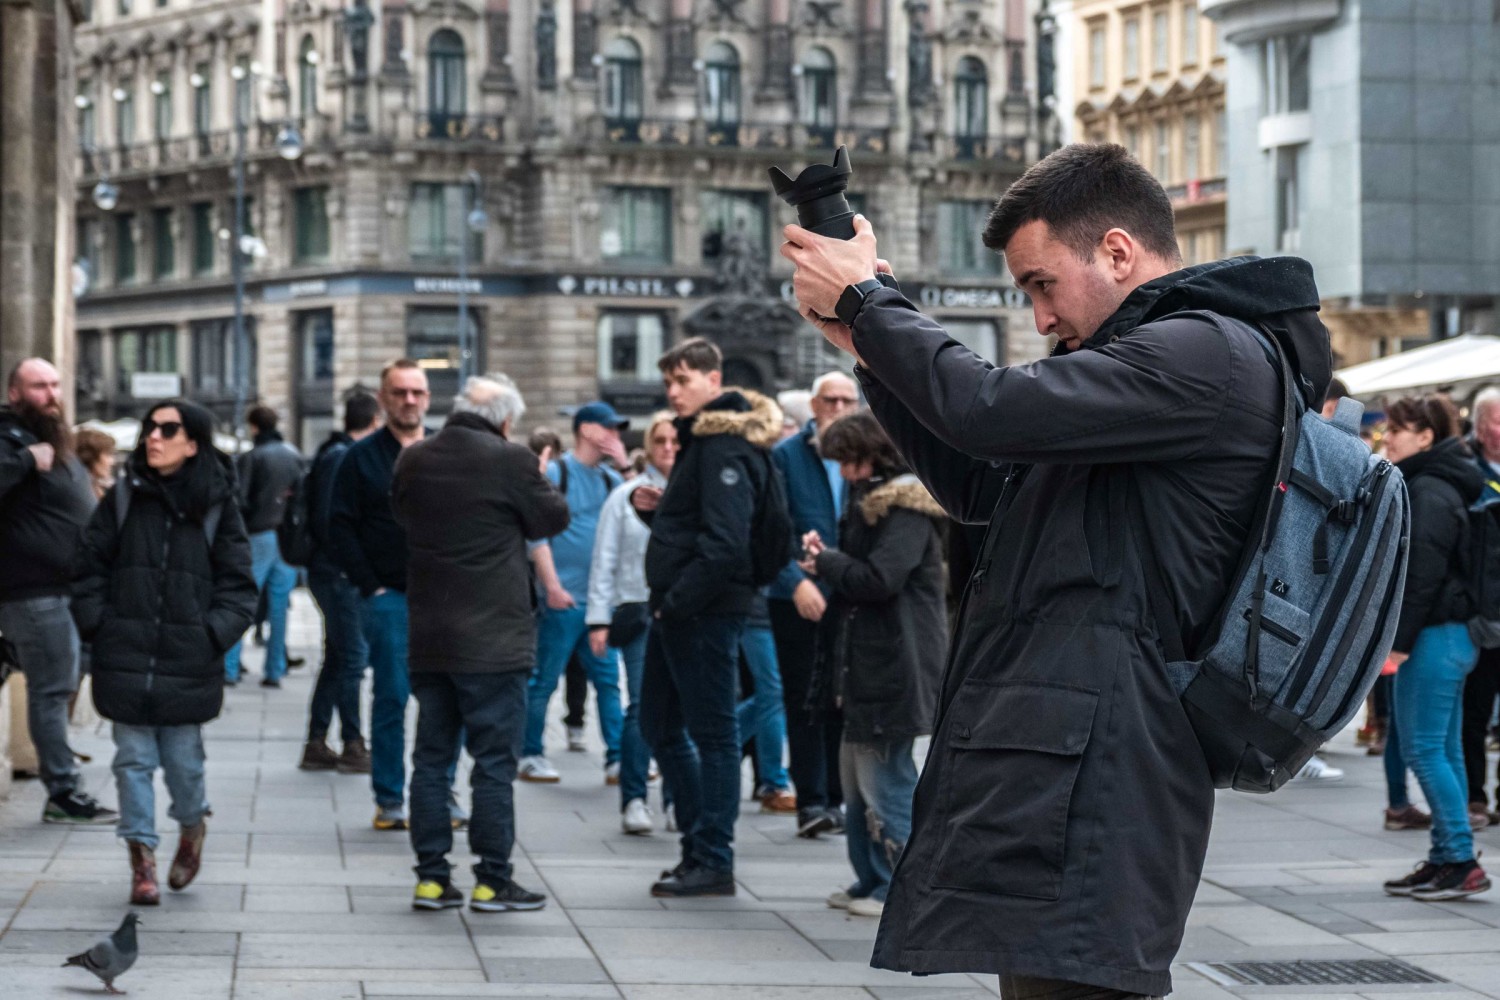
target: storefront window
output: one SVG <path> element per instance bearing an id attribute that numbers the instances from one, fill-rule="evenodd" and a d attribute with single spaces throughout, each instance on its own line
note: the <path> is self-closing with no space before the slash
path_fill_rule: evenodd
<path id="1" fill-rule="evenodd" d="M 412 308 L 407 317 L 406 355 L 416 361 L 428 375 L 433 413 L 447 413 L 459 388 L 461 351 L 457 308 L 435 307 Z M 475 310 L 468 311 L 468 330 L 471 340 L 476 346 L 475 371 L 483 371 L 483 345 Z"/>
<path id="2" fill-rule="evenodd" d="M 598 377 L 600 381 L 620 381 L 657 382 L 659 378 L 656 362 L 664 348 L 665 317 L 660 313 L 637 311 L 608 311 L 601 314 L 598 326 Z"/>
<path id="3" fill-rule="evenodd" d="M 1005 347 L 1003 330 L 993 320 L 965 320 L 943 319 L 942 325 L 945 332 L 954 340 L 967 347 L 976 354 L 994 364 L 1001 365 L 1006 363 L 1003 356 Z"/>

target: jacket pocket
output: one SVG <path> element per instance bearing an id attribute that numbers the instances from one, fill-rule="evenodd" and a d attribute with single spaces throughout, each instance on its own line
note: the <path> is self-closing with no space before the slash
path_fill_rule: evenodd
<path id="1" fill-rule="evenodd" d="M 947 732 L 938 819 L 947 832 L 934 862 L 933 887 L 1051 900 L 1061 896 L 1069 816 L 1074 787 L 1091 734 L 1098 698 L 1093 690 L 1041 683 L 987 684 L 970 681 L 956 693 Z"/>

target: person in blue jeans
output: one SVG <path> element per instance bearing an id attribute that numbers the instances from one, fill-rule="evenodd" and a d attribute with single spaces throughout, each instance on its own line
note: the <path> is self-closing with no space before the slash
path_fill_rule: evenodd
<path id="1" fill-rule="evenodd" d="M 930 733 L 948 645 L 941 525 L 947 520 L 940 506 L 905 465 L 873 414 L 858 413 L 835 420 L 823 433 L 821 454 L 836 462 L 850 489 L 850 501 L 838 528 L 839 548 L 828 547 L 816 531 L 804 536 L 802 570 L 827 584 L 832 594 L 821 637 L 816 690 L 827 691 L 842 709 L 844 723 L 840 753 L 840 779 L 845 798 L 847 850 L 856 881 L 848 888 L 831 894 L 828 903 L 858 916 L 881 916 L 894 871 L 911 833 L 913 797 L 918 776 L 913 755 L 914 738 Z"/>
<path id="2" fill-rule="evenodd" d="M 1461 742 L 1464 685 L 1479 656 L 1466 624 L 1476 610 L 1467 582 L 1471 543 L 1467 509 L 1481 494 L 1485 484 L 1459 434 L 1459 415 L 1445 396 L 1400 398 L 1387 406 L 1386 453 L 1405 478 L 1411 506 L 1410 554 L 1401 610 L 1391 656 L 1398 665 L 1394 690 L 1393 726 L 1402 757 L 1416 776 L 1433 814 L 1429 856 L 1411 874 L 1385 882 L 1386 893 L 1423 900 L 1456 899 L 1489 890 L 1491 882 L 1477 860 L 1467 806 L 1467 778 Z"/>
<path id="3" fill-rule="evenodd" d="M 402 451 L 426 437 L 423 419 L 431 402 L 426 373 L 414 360 L 399 359 L 382 370 L 378 397 L 387 417 L 384 427 L 350 447 L 337 467 L 329 524 L 331 557 L 361 596 L 364 634 L 368 644 L 373 686 L 370 732 L 370 774 L 376 809 L 373 825 L 378 830 L 405 830 L 409 824 L 405 804 L 405 711 L 410 692 L 408 672 L 407 536 L 392 514 L 390 494 L 394 466 Z"/>
<path id="4" fill-rule="evenodd" d="M 737 722 L 742 741 L 748 742 L 753 737 L 755 744 L 755 760 L 758 779 L 754 797 L 761 803 L 761 812 L 771 814 L 797 814 L 797 796 L 792 792 L 784 755 L 787 737 L 787 724 L 782 681 L 775 642 L 763 594 L 747 620 L 741 643 L 741 651 L 755 688 L 749 697 L 741 699 L 737 707 Z"/>
<path id="5" fill-rule="evenodd" d="M 246 420 L 254 430 L 253 448 L 236 460 L 240 508 L 250 537 L 253 575 L 258 589 L 265 591 L 270 634 L 266 649 L 261 686 L 278 689 L 287 669 L 287 619 L 290 596 L 297 583 L 297 571 L 281 558 L 276 531 L 285 513 L 286 501 L 303 473 L 302 458 L 295 448 L 283 440 L 277 429 L 278 414 L 267 406 L 259 405 L 251 409 Z M 236 685 L 240 679 L 242 643 L 237 641 L 225 657 L 226 683 Z"/>
<path id="6" fill-rule="evenodd" d="M 566 498 L 571 519 L 565 531 L 533 546 L 530 556 L 544 595 L 537 636 L 536 664 L 529 682 L 525 739 L 519 774 L 522 781 L 556 783 L 561 777 L 546 755 L 543 741 L 547 708 L 570 658 L 576 655 L 595 690 L 601 734 L 606 748 L 605 781 L 612 786 L 620 781 L 620 742 L 623 719 L 619 687 L 619 661 L 612 652 L 596 653 L 589 637 L 586 611 L 596 535 L 605 501 L 622 480 L 606 463 L 606 459 L 622 467 L 628 462 L 619 432 L 629 425 L 607 402 L 592 402 L 580 407 L 573 416 L 574 449 L 548 464 L 547 477 Z"/>
<path id="7" fill-rule="evenodd" d="M 647 801 L 650 753 L 640 730 L 641 688 L 644 673 L 649 591 L 645 581 L 644 560 L 650 532 L 636 506 L 653 511 L 677 457 L 678 441 L 671 412 L 660 412 L 652 417 L 644 437 L 648 463 L 642 474 L 612 491 L 601 510 L 592 556 L 586 617 L 591 651 L 600 658 L 609 655 L 612 647 L 618 649 L 625 666 L 628 700 L 621 731 L 620 783 L 622 831 L 634 835 L 651 834 L 655 822 Z"/>

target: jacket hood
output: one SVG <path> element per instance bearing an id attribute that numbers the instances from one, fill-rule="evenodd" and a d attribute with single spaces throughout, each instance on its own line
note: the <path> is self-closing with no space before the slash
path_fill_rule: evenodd
<path id="1" fill-rule="evenodd" d="M 1433 476 L 1448 482 L 1457 490 L 1466 505 L 1476 502 L 1483 493 L 1485 481 L 1467 448 L 1459 437 L 1452 437 L 1439 442 L 1430 449 L 1408 457 L 1396 464 L 1408 484 L 1422 476 Z"/>
<path id="2" fill-rule="evenodd" d="M 871 490 L 860 502 L 861 513 L 867 525 L 873 526 L 895 508 L 904 508 L 932 518 L 939 519 L 946 517 L 945 512 L 914 474 L 903 474 Z"/>
<path id="3" fill-rule="evenodd" d="M 1310 263 L 1302 259 L 1288 256 L 1266 258 L 1240 256 L 1179 269 L 1136 288 L 1084 346 L 1095 349 L 1139 326 L 1181 311 L 1205 310 L 1270 329 L 1282 346 L 1294 371 L 1298 390 L 1308 408 L 1318 409 L 1324 401 L 1333 372 L 1329 333 L 1318 317 L 1319 298 Z"/>
<path id="4" fill-rule="evenodd" d="M 692 432 L 695 437 L 730 434 L 742 437 L 757 447 L 768 449 L 780 441 L 783 419 L 782 412 L 777 404 L 768 397 L 749 389 L 729 387 L 718 398 L 706 405 L 693 421 Z"/>

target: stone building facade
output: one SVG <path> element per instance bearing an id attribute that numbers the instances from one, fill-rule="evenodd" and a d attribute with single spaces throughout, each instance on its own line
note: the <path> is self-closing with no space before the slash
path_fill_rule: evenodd
<path id="1" fill-rule="evenodd" d="M 1198 0 L 1067 0 L 1058 10 L 1068 24 L 1064 36 L 1072 67 L 1067 92 L 1073 118 L 1072 138 L 1078 141 L 1106 141 L 1124 144 L 1165 186 L 1174 206 L 1180 247 L 1187 264 L 1217 259 L 1226 255 L 1226 171 L 1225 60 L 1214 24 L 1200 14 Z"/>
<path id="2" fill-rule="evenodd" d="M 503 370 L 517 379 L 531 407 L 528 423 L 555 422 L 560 410 L 600 395 L 639 415 L 661 402 L 656 353 L 692 331 L 722 340 L 732 380 L 771 389 L 801 385 L 836 359 L 784 303 L 790 269 L 775 251 L 792 211 L 770 193 L 767 168 L 799 169 L 847 145 L 855 168 L 850 200 L 868 216 L 907 291 L 967 342 L 998 360 L 1041 354 L 1028 305 L 977 238 L 989 205 L 1038 153 L 1032 14 L 1024 0 L 354 0 L 342 4 L 310 0 L 101 0 L 78 36 L 78 250 L 90 283 L 78 306 L 81 412 L 106 418 L 138 411 L 131 372 L 180 372 L 185 391 L 230 417 L 235 385 L 231 248 L 236 120 L 246 123 L 246 317 L 254 350 L 250 393 L 289 414 L 294 437 L 309 445 L 335 420 L 340 394 L 359 382 L 371 386 L 384 362 L 406 353 L 430 368 L 437 410 L 455 391 L 464 350 L 472 345 L 472 370 Z M 118 188 L 118 202 L 105 212 L 91 195 L 101 179 Z M 281 156 L 292 128 L 302 155 Z"/>

